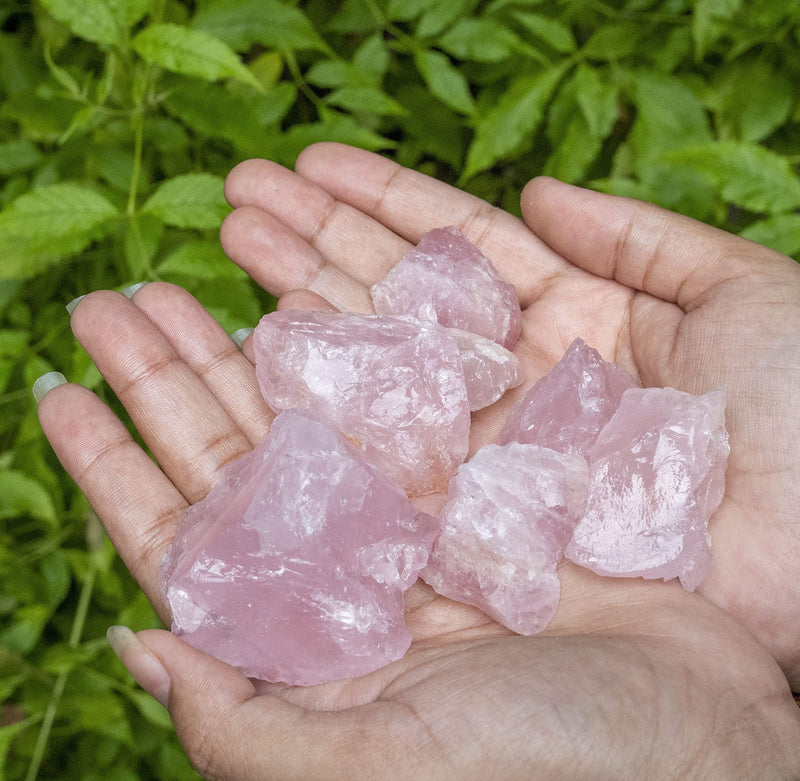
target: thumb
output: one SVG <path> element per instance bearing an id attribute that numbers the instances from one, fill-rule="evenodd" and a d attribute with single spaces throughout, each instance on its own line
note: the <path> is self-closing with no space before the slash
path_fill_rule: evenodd
<path id="1" fill-rule="evenodd" d="M 194 648 L 166 630 L 146 630 L 135 634 L 125 627 L 112 627 L 108 634 L 110 644 L 128 670 L 143 688 L 168 708 L 182 746 L 193 765 L 204 778 L 237 781 L 281 781 L 285 779 L 319 779 L 354 778 L 353 758 L 363 747 L 367 738 L 363 708 L 350 711 L 313 711 L 288 702 L 277 695 L 258 695 L 252 682 L 235 668 Z"/>

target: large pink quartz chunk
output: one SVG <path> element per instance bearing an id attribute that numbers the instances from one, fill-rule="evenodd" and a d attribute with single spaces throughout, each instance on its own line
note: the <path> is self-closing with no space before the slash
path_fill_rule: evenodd
<path id="1" fill-rule="evenodd" d="M 272 410 L 308 407 L 334 423 L 342 433 L 412 496 L 443 490 L 467 455 L 470 420 L 462 362 L 456 343 L 441 326 L 406 318 L 284 310 L 264 315 L 254 333 L 257 378 L 263 394 Z"/>
<path id="2" fill-rule="evenodd" d="M 521 315 L 519 301 L 514 287 L 501 280 L 490 260 L 455 227 L 433 229 L 423 236 L 417 246 L 405 255 L 384 278 L 372 287 L 371 294 L 375 311 L 380 314 L 407 315 L 476 333 L 510 348 L 517 342 L 521 328 Z"/>
<path id="3" fill-rule="evenodd" d="M 366 460 L 331 425 L 299 410 L 278 414 L 268 435 L 253 451 L 228 465 L 222 478 L 204 500 L 190 508 L 162 568 L 162 589 L 173 616 L 172 630 L 194 646 L 241 669 L 247 676 L 303 685 L 362 675 L 403 656 L 411 639 L 403 621 L 403 595 L 425 563 L 439 526 L 431 516 L 414 510 L 403 491 Z"/>
<path id="4" fill-rule="evenodd" d="M 630 389 L 623 394 L 622 403 L 589 452 L 590 479 L 587 509 L 567 548 L 567 558 L 602 575 L 671 579 L 678 576 L 686 589 L 693 590 L 705 579 L 711 565 L 708 521 L 721 501 L 724 490 L 724 476 L 729 448 L 724 422 L 724 392 L 716 391 L 698 397 L 670 388 Z"/>
<path id="5" fill-rule="evenodd" d="M 604 361 L 596 350 L 578 338 L 573 341 L 561 360 L 551 371 L 531 387 L 515 407 L 498 440 L 501 445 L 513 441 L 542 445 L 563 452 L 586 454 L 593 445 L 600 431 L 609 421 L 619 405 L 624 391 L 637 385 L 634 378 L 618 365 Z"/>
<path id="6" fill-rule="evenodd" d="M 556 566 L 585 507 L 588 473 L 585 459 L 579 455 L 563 454 L 534 445 L 512 443 L 505 446 L 489 445 L 480 449 L 451 481 L 447 502 L 439 516 L 443 528 L 421 577 L 438 592 L 455 600 L 476 606 L 512 630 L 527 635 L 542 631 L 556 611 L 560 594 L 560 583 L 556 573 Z"/>
<path id="7" fill-rule="evenodd" d="M 507 389 L 516 387 L 524 381 L 524 373 L 516 356 L 502 345 L 473 333 L 456 329 L 448 329 L 448 333 L 456 342 L 461 358 L 470 410 L 476 411 L 492 404 L 502 397 Z"/>

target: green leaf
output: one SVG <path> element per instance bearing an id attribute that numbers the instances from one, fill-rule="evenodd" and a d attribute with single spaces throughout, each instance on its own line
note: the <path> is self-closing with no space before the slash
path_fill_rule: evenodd
<path id="1" fill-rule="evenodd" d="M 240 60 L 234 51 L 223 41 L 204 31 L 189 29 L 176 24 L 166 23 L 148 26 L 134 38 L 131 44 L 132 48 L 146 61 L 171 71 L 212 81 L 227 78 L 237 79 L 261 90 L 261 84 Z"/>
<path id="2" fill-rule="evenodd" d="M 759 57 L 744 57 L 720 69 L 709 91 L 706 101 L 715 114 L 718 131 L 724 137 L 750 142 L 761 141 L 782 125 L 788 117 L 794 100 L 794 88 L 788 77 L 779 70 Z"/>
<path id="3" fill-rule="evenodd" d="M 670 150 L 711 141 L 712 137 L 708 118 L 702 104 L 692 91 L 676 78 L 650 71 L 638 71 L 632 78 L 637 116 L 630 137 L 638 157 L 640 174 L 649 161 L 660 156 L 664 150 Z"/>
<path id="4" fill-rule="evenodd" d="M 380 116 L 391 115 L 402 115 L 406 111 L 398 102 L 376 87 L 366 86 L 342 87 L 332 92 L 325 97 L 325 102 L 329 105 L 336 106 L 352 112 L 359 112 L 373 114 Z"/>
<path id="5" fill-rule="evenodd" d="M 243 280 L 248 277 L 242 270 L 227 258 L 218 241 L 192 241 L 182 244 L 165 258 L 157 267 L 158 274 L 163 277 L 175 275 L 204 280 L 224 279 Z"/>
<path id="6" fill-rule="evenodd" d="M 172 731 L 173 725 L 170 717 L 168 711 L 147 693 L 139 690 L 132 690 L 126 693 L 131 701 L 145 720 L 151 724 L 164 730 Z"/>
<path id="7" fill-rule="evenodd" d="M 372 151 L 391 149 L 395 147 L 396 143 L 360 126 L 350 117 L 333 113 L 324 122 L 292 125 L 281 137 L 277 149 L 282 165 L 292 166 L 300 152 L 308 145 L 322 141 L 334 141 L 359 147 Z"/>
<path id="8" fill-rule="evenodd" d="M 557 52 L 569 54 L 577 50 L 577 45 L 574 37 L 569 27 L 557 20 L 539 14 L 522 11 L 514 11 L 513 18 L 526 30 L 544 42 Z"/>
<path id="9" fill-rule="evenodd" d="M 742 6 L 742 0 L 696 0 L 692 17 L 692 33 L 695 45 L 695 56 L 697 61 L 702 60 L 708 50 L 721 36 L 725 29 L 723 22 L 729 22 L 738 12 Z"/>
<path id="10" fill-rule="evenodd" d="M 117 209 L 104 197 L 91 188 L 77 183 L 64 182 L 38 188 L 21 196 L 8 208 L 0 214 L 0 235 L 5 234 L 32 237 L 56 238 L 63 233 L 71 234 L 91 231 L 98 225 L 118 215 Z"/>
<path id="11" fill-rule="evenodd" d="M 214 35 L 237 51 L 245 51 L 256 44 L 278 49 L 312 49 L 329 52 L 329 48 L 302 11 L 276 0 L 212 0 L 203 5 L 191 21 L 193 29 Z"/>
<path id="12" fill-rule="evenodd" d="M 736 142 L 722 142 L 693 147 L 670 153 L 668 157 L 670 162 L 697 169 L 716 181 L 725 200 L 752 212 L 777 213 L 800 208 L 800 181 L 786 158 L 760 146 Z"/>
<path id="13" fill-rule="evenodd" d="M 611 131 L 618 116 L 617 93 L 615 86 L 604 82 L 595 69 L 580 64 L 570 80 L 562 86 L 551 106 L 548 118 L 548 136 L 556 151 L 549 157 L 545 169 L 545 173 L 565 181 L 574 182 L 580 181 L 601 150 L 604 141 Z"/>
<path id="14" fill-rule="evenodd" d="M 466 13 L 470 4 L 468 0 L 439 0 L 438 2 L 432 3 L 419 20 L 416 30 L 416 38 L 425 38 L 438 35 L 453 24 Z"/>
<path id="15" fill-rule="evenodd" d="M 475 106 L 468 83 L 463 74 L 452 64 L 447 56 L 438 51 L 426 49 L 417 49 L 414 54 L 416 66 L 433 95 L 455 111 L 468 115 L 473 114 Z"/>
<path id="16" fill-rule="evenodd" d="M 353 56 L 352 64 L 355 69 L 363 73 L 372 75 L 376 82 L 385 74 L 389 66 L 390 58 L 388 49 L 382 35 L 377 34 L 368 38 L 356 51 Z"/>
<path id="17" fill-rule="evenodd" d="M 64 182 L 38 188 L 22 195 L 0 214 L 0 243 L 4 248 L 4 257 L 0 262 L 0 278 L 23 278 L 35 275 L 47 264 L 81 251 L 94 240 L 108 235 L 119 212 L 107 199 L 89 187 L 75 183 Z"/>
<path id="18" fill-rule="evenodd" d="M 37 146 L 28 138 L 21 137 L 16 139 L 0 144 L 0 175 L 9 176 L 28 170 L 38 164 L 42 158 Z"/>
<path id="19" fill-rule="evenodd" d="M 174 177 L 161 184 L 154 194 L 143 204 L 142 211 L 156 216 L 166 224 L 186 228 L 211 229 L 218 228 L 230 209 L 224 197 L 224 180 L 220 177 L 205 173 L 190 173 Z"/>
<path id="20" fill-rule="evenodd" d="M 595 31 L 581 49 L 583 56 L 592 59 L 598 59 L 613 62 L 619 61 L 635 53 L 639 48 L 643 33 L 642 26 L 633 22 L 605 25 Z"/>
<path id="21" fill-rule="evenodd" d="M 423 13 L 438 4 L 441 4 L 441 0 L 389 0 L 386 9 L 386 18 L 391 21 L 402 21 L 407 22 L 417 18 Z"/>
<path id="22" fill-rule="evenodd" d="M 174 90 L 165 100 L 164 107 L 169 113 L 178 118 L 195 133 L 211 138 L 224 138 L 240 148 L 245 156 L 258 156 L 263 144 L 265 126 L 271 122 L 279 122 L 290 108 L 296 97 L 296 87 L 286 82 L 279 83 L 275 89 L 259 94 L 249 90 L 242 90 L 243 94 L 233 92 L 225 86 L 195 81 L 186 81 Z"/>
<path id="23" fill-rule="evenodd" d="M 459 59 L 481 62 L 500 62 L 507 58 L 520 48 L 520 38 L 506 26 L 493 19 L 467 18 L 459 20 L 438 38 L 437 45 L 451 55 Z"/>
<path id="24" fill-rule="evenodd" d="M 789 256 L 797 256 L 800 252 L 800 214 L 792 213 L 774 215 L 751 224 L 738 235 L 772 248 Z"/>
<path id="25" fill-rule="evenodd" d="M 518 77 L 485 116 L 478 121 L 475 137 L 468 151 L 465 170 L 462 176 L 462 182 L 514 153 L 533 138 L 543 118 L 545 108 L 567 66 L 563 65 L 537 74 Z"/>
<path id="26" fill-rule="evenodd" d="M 25 516 L 30 516 L 43 521 L 54 528 L 58 526 L 56 511 L 49 492 L 37 482 L 23 473 L 15 470 L 7 470 L 0 473 L 0 519 L 18 518 Z"/>
<path id="27" fill-rule="evenodd" d="M 105 46 L 118 45 L 122 42 L 126 28 L 121 24 L 120 11 L 126 4 L 118 0 L 40 0 L 51 15 L 66 25 L 76 36 Z"/>
<path id="28" fill-rule="evenodd" d="M 0 645 L 10 650 L 23 654 L 29 653 L 38 643 L 45 626 L 51 615 L 51 609 L 44 605 L 28 605 L 20 608 L 14 612 L 13 619 L 9 627 L 0 633 Z"/>

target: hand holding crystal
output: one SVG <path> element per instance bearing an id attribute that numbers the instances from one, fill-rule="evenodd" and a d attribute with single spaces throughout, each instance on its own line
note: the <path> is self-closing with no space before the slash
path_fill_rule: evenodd
<path id="1" fill-rule="evenodd" d="M 475 609 L 438 597 L 420 583 L 409 592 L 406 618 L 415 643 L 405 658 L 364 678 L 304 689 L 250 682 L 230 667 L 201 654 L 165 632 L 116 636 L 124 658 L 152 692 L 167 700 L 190 757 L 212 778 L 286 777 L 530 777 L 673 777 L 681 774 L 680 758 L 697 751 L 698 763 L 742 760 L 724 735 L 742 726 L 753 737 L 755 770 L 792 766 L 787 741 L 799 728 L 785 681 L 771 657 L 797 677 L 800 633 L 796 615 L 800 537 L 793 522 L 800 465 L 792 396 L 799 380 L 800 283 L 795 265 L 774 252 L 646 205 L 591 193 L 547 180 L 534 180 L 522 195 L 525 224 L 470 196 L 365 152 L 321 144 L 301 155 L 295 174 L 265 161 L 245 162 L 229 176 L 227 193 L 235 208 L 221 234 L 227 253 L 267 289 L 283 297 L 281 306 L 370 311 L 368 289 L 427 229 L 456 224 L 494 260 L 502 277 L 515 284 L 523 304 L 523 336 L 516 350 L 531 383 L 553 366 L 574 336 L 581 336 L 633 372 L 644 386 L 673 386 L 697 393 L 726 386 L 732 449 L 725 500 L 712 521 L 714 569 L 697 596 L 670 584 L 600 578 L 564 562 L 560 610 L 543 637 L 515 637 Z M 130 569 L 159 608 L 157 569 L 185 507 L 206 495 L 224 464 L 252 448 L 266 432 L 270 415 L 256 387 L 252 366 L 196 302 L 175 287 L 155 282 L 138 291 L 131 302 L 109 291 L 88 295 L 74 311 L 72 327 L 126 407 L 160 467 L 152 462 L 95 396 L 74 385 L 55 389 L 40 404 L 42 423 L 63 463 L 82 486 Z M 473 417 L 471 452 L 496 438 L 513 400 L 509 397 Z M 685 746 L 685 719 L 712 740 Z M 751 708 L 764 717 L 746 725 L 735 720 Z M 714 721 L 712 702 L 732 720 Z M 621 757 L 613 746 L 636 746 Z M 726 660 L 724 670 L 708 652 Z M 768 653 L 736 621 L 754 633 Z"/>

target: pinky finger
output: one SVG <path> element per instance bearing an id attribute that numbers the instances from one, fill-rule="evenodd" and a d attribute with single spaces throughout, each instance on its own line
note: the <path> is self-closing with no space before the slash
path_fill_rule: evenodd
<path id="1" fill-rule="evenodd" d="M 158 567 L 170 543 L 187 504 L 180 492 L 135 441 L 122 423 L 98 397 L 81 385 L 63 384 L 50 389 L 40 400 L 38 411 L 43 430 L 61 463 L 83 492 L 100 518 L 121 558 L 163 619 L 169 619 L 160 596 L 158 581 Z"/>

